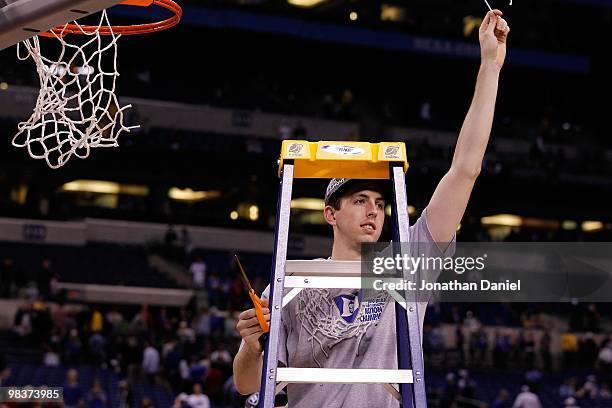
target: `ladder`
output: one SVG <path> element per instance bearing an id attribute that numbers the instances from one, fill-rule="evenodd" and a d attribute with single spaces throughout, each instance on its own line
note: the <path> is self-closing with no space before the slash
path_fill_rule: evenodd
<path id="1" fill-rule="evenodd" d="M 407 291 L 405 301 L 392 293 L 395 303 L 398 369 L 346 369 L 278 367 L 278 353 L 281 319 L 281 309 L 287 304 L 304 288 L 335 288 L 356 289 L 361 288 L 361 263 L 357 261 L 347 261 L 287 260 L 287 253 L 293 180 L 297 178 L 335 178 L 388 179 L 392 183 L 394 199 L 392 203 L 393 242 L 409 243 L 409 224 L 405 177 L 408 167 L 405 145 L 400 142 L 369 143 L 365 142 L 311 142 L 300 140 L 285 140 L 282 144 L 279 166 L 280 187 L 278 201 L 273 259 L 270 283 L 269 306 L 271 311 L 269 332 L 264 351 L 259 403 L 258 408 L 273 408 L 276 394 L 290 383 L 340 383 L 344 384 L 379 383 L 399 401 L 402 408 L 422 408 L 427 406 L 421 338 L 421 330 L 415 291 Z M 414 276 L 404 269 L 404 280 L 414 280 Z M 292 289 L 283 297 L 285 288 Z M 398 390 L 391 384 L 400 384 Z"/>

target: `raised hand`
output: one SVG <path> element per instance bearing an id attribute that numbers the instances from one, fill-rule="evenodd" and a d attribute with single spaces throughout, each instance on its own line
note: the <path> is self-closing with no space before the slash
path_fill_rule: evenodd
<path id="1" fill-rule="evenodd" d="M 479 37 L 481 49 L 481 58 L 483 63 L 494 63 L 499 69 L 503 66 L 506 54 L 506 43 L 508 34 L 510 31 L 508 24 L 502 17 L 503 13 L 499 9 L 494 9 L 485 16 L 479 30 Z"/>

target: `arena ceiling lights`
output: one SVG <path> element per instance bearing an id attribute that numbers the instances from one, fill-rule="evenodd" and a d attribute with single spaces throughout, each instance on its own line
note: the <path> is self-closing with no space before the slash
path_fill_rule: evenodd
<path id="1" fill-rule="evenodd" d="M 291 201 L 291 209 L 295 209 L 315 211 L 321 211 L 325 208 L 325 204 L 323 199 L 317 198 L 296 198 Z"/>
<path id="2" fill-rule="evenodd" d="M 216 190 L 206 191 L 195 191 L 190 188 L 182 189 L 177 187 L 173 187 L 168 190 L 168 197 L 174 200 L 180 201 L 191 202 L 196 202 L 210 199 L 217 198 L 221 196 L 221 192 Z"/>
<path id="3" fill-rule="evenodd" d="M 407 208 L 409 216 L 414 216 L 416 213 L 416 207 L 409 205 Z M 392 214 L 392 207 L 389 203 L 385 208 L 385 213 L 387 216 L 391 216 Z"/>
<path id="4" fill-rule="evenodd" d="M 561 226 L 561 222 L 557 220 L 524 217 L 510 214 L 499 214 L 481 218 L 481 224 L 487 226 L 516 227 L 538 228 L 543 229 L 559 229 Z"/>
<path id="5" fill-rule="evenodd" d="M 487 226 L 521 227 L 548 229 L 556 229 L 573 230 L 579 226 L 575 221 L 567 220 L 560 222 L 556 220 L 546 220 L 542 219 L 521 217 L 522 216 L 507 214 L 499 214 L 481 218 L 481 224 Z M 612 224 L 607 225 L 599 221 L 588 220 L 581 223 L 580 226 L 581 230 L 585 232 L 596 232 L 608 228 L 612 228 Z"/>
<path id="6" fill-rule="evenodd" d="M 581 225 L 582 230 L 586 232 L 594 232 L 602 230 L 604 228 L 604 224 L 602 222 L 598 221 L 583 221 Z"/>
<path id="7" fill-rule="evenodd" d="M 312 8 L 317 6 L 328 1 L 329 0 L 287 0 L 288 3 L 296 7 L 307 8 Z"/>
<path id="8" fill-rule="evenodd" d="M 83 193 L 112 194 L 118 194 L 138 196 L 147 196 L 149 193 L 149 189 L 147 186 L 139 185 L 122 184 L 114 182 L 98 180 L 93 180 L 79 179 L 67 183 L 60 187 L 60 192 Z"/>
<path id="9" fill-rule="evenodd" d="M 481 224 L 484 225 L 509 226 L 510 227 L 518 227 L 522 225 L 522 219 L 520 216 L 508 214 L 501 214 L 497 215 L 494 215 L 481 218 Z"/>
<path id="10" fill-rule="evenodd" d="M 405 8 L 396 5 L 390 4 L 382 4 L 381 7 L 380 19 L 383 21 L 401 22 L 405 22 L 407 14 L 407 12 Z"/>
<path id="11" fill-rule="evenodd" d="M 233 221 L 239 218 L 248 219 L 251 221 L 257 221 L 259 218 L 259 206 L 255 203 L 249 202 L 245 202 L 239 204 L 235 210 L 230 213 L 230 217 Z"/>

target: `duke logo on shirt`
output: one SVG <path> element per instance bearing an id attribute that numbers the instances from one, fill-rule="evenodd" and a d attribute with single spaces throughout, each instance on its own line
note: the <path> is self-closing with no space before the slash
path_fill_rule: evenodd
<path id="1" fill-rule="evenodd" d="M 346 322 L 351 323 L 355 320 L 359 312 L 361 297 L 361 291 L 359 291 L 357 295 L 353 295 L 347 294 L 340 295 L 334 298 L 335 305 L 337 306 L 340 315 Z"/>

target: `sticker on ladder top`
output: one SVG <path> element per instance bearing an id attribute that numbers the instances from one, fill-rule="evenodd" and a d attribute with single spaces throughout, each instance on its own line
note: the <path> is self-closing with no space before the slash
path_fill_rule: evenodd
<path id="1" fill-rule="evenodd" d="M 400 155 L 399 154 L 400 150 L 400 146 L 396 145 L 386 146 L 384 153 L 384 158 L 387 159 L 400 159 Z"/>
<path id="2" fill-rule="evenodd" d="M 302 144 L 298 143 L 295 143 L 291 144 L 288 150 L 289 153 L 292 154 L 299 154 L 301 151 L 303 147 Z"/>
<path id="3" fill-rule="evenodd" d="M 290 158 L 307 158 L 308 156 L 308 150 L 309 149 L 305 148 L 305 143 L 297 142 L 295 142 L 290 144 L 285 153 L 285 157 Z"/>
<path id="4" fill-rule="evenodd" d="M 338 145 L 334 144 L 332 145 L 324 145 L 320 148 L 323 152 L 344 156 L 362 155 L 366 152 L 361 148 L 349 145 Z"/>

